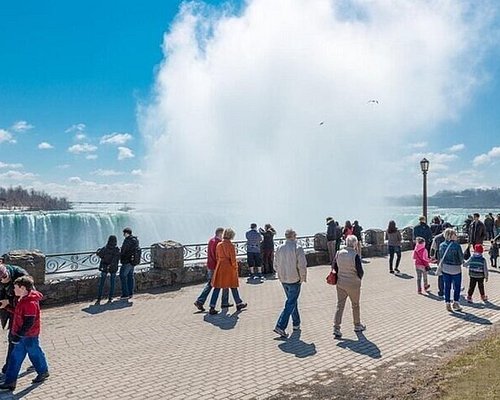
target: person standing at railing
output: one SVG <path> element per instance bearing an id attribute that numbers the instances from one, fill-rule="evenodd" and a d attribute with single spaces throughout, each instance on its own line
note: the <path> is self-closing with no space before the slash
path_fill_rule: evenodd
<path id="1" fill-rule="evenodd" d="M 212 279 L 212 284 L 213 290 L 210 302 L 209 314 L 213 315 L 217 314 L 216 305 L 219 293 L 221 289 L 231 289 L 232 294 L 235 302 L 237 311 L 239 311 L 247 307 L 247 304 L 242 301 L 239 295 L 238 289 L 239 285 L 238 268 L 235 245 L 232 242 L 235 236 L 234 230 L 230 228 L 226 228 L 223 233 L 223 240 L 217 245 L 216 254 L 217 264 Z"/>
<path id="2" fill-rule="evenodd" d="M 275 229 L 269 223 L 265 224 L 264 229 L 259 228 L 259 233 L 263 236 L 263 240 L 261 246 L 263 258 L 264 272 L 266 274 L 274 274 L 274 237 L 276 233 Z"/>
<path id="3" fill-rule="evenodd" d="M 358 239 L 357 246 L 357 252 L 362 259 L 361 247 L 362 245 L 362 234 L 363 228 L 360 226 L 358 221 L 356 219 L 353 223 L 353 235 Z"/>
<path id="4" fill-rule="evenodd" d="M 337 250 L 336 245 L 336 241 L 339 240 L 338 235 L 338 229 L 337 225 L 335 221 L 332 217 L 326 217 L 327 230 L 326 234 L 327 246 L 329 255 L 330 263 L 333 262 Z"/>
<path id="5" fill-rule="evenodd" d="M 262 274 L 262 261 L 260 245 L 263 239 L 261 234 L 257 230 L 257 223 L 251 223 L 250 230 L 246 232 L 247 245 L 247 260 L 250 272 L 250 279 L 258 279 L 263 280 L 264 278 Z"/>
<path id="6" fill-rule="evenodd" d="M 122 290 L 122 294 L 121 298 L 124 299 L 132 298 L 134 289 L 134 266 L 140 264 L 141 251 L 138 238 L 132 235 L 132 230 L 128 227 L 123 229 L 124 240 L 121 248 L 120 261 L 121 263 L 120 274 Z"/>
<path id="7" fill-rule="evenodd" d="M 194 304 L 197 309 L 202 312 L 205 311 L 204 304 L 209 294 L 212 289 L 211 281 L 217 264 L 216 254 L 216 250 L 217 246 L 222 240 L 224 228 L 218 227 L 215 232 L 215 236 L 209 240 L 207 248 L 207 282 L 205 286 L 200 294 Z M 222 308 L 227 308 L 233 306 L 229 302 L 229 289 L 223 289 L 222 296 Z"/>
<path id="8" fill-rule="evenodd" d="M 116 274 L 118 270 L 118 265 L 120 258 L 120 249 L 117 245 L 117 236 L 111 235 L 108 239 L 106 246 L 97 250 L 96 254 L 100 259 L 99 270 L 101 274 L 98 290 L 98 296 L 96 301 L 96 305 L 99 305 L 101 300 L 106 279 L 108 274 L 110 275 L 110 286 L 108 298 L 108 303 L 111 303 L 114 295 L 115 283 Z"/>

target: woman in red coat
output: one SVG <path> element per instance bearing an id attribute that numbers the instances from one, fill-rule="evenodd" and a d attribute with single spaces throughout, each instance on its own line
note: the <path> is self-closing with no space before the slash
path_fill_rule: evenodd
<path id="1" fill-rule="evenodd" d="M 218 312 L 215 308 L 220 290 L 221 289 L 231 289 L 232 294 L 238 311 L 248 306 L 240 298 L 238 290 L 239 283 L 238 270 L 238 266 L 236 258 L 236 250 L 234 245 L 231 241 L 235 236 L 234 230 L 230 228 L 226 228 L 223 233 L 223 240 L 217 245 L 216 254 L 217 264 L 212 279 L 212 284 L 213 290 L 210 302 L 210 307 L 209 314 L 217 314 Z"/>

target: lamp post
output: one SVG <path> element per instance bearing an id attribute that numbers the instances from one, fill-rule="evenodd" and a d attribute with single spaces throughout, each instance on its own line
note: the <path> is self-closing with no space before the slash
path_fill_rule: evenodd
<path id="1" fill-rule="evenodd" d="M 429 161 L 425 158 L 423 158 L 420 162 L 421 172 L 422 170 L 423 176 L 423 215 L 426 219 L 427 222 L 427 173 L 429 169 Z"/>

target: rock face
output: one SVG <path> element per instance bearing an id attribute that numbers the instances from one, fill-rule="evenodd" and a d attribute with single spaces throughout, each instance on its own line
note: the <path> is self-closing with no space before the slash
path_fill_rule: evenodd
<path id="1" fill-rule="evenodd" d="M 166 241 L 154 244 L 151 247 L 151 260 L 154 268 L 163 269 L 184 268 L 184 250 L 182 244 L 171 240 Z"/>
<path id="2" fill-rule="evenodd" d="M 369 229 L 365 231 L 365 240 L 366 244 L 371 245 L 384 245 L 384 231 L 380 229 Z"/>
<path id="3" fill-rule="evenodd" d="M 402 237 L 404 241 L 412 241 L 413 239 L 413 228 L 409 226 L 404 228 L 401 231 Z"/>
<path id="4" fill-rule="evenodd" d="M 6 264 L 10 264 L 18 266 L 26 270 L 33 278 L 35 282 L 35 285 L 43 284 L 45 280 L 45 255 L 38 250 L 13 250 L 8 253 L 4 256 Z"/>
<path id="5" fill-rule="evenodd" d="M 316 233 L 314 237 L 314 250 L 317 251 L 328 251 L 326 235 L 325 233 Z"/>

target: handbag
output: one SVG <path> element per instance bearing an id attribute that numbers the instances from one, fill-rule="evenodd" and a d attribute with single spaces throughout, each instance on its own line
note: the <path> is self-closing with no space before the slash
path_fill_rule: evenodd
<path id="1" fill-rule="evenodd" d="M 464 252 L 464 260 L 468 260 L 471 256 L 470 245 L 470 243 Z"/>
<path id="2" fill-rule="evenodd" d="M 334 271 L 335 267 L 333 266 L 337 264 L 337 257 L 336 257 L 333 263 L 332 268 L 330 272 L 326 278 L 326 282 L 331 285 L 336 285 L 338 280 L 338 276 L 336 272 Z"/>
<path id="3" fill-rule="evenodd" d="M 446 249 L 443 255 L 440 259 L 436 273 L 437 276 L 441 276 L 442 274 L 442 265 L 445 257 L 448 251 L 451 246 L 452 243 L 450 243 Z"/>

